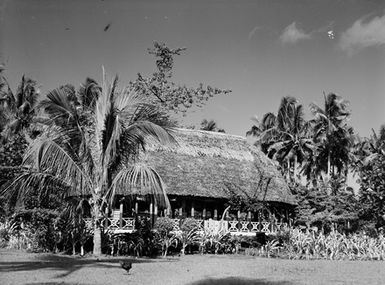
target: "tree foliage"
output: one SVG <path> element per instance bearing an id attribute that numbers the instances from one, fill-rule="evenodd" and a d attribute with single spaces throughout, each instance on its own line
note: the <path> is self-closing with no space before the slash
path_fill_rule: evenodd
<path id="1" fill-rule="evenodd" d="M 256 119 L 256 123 L 246 135 L 258 136 L 257 145 L 260 145 L 262 151 L 272 158 L 278 161 L 282 172 L 286 174 L 287 180 L 289 182 L 297 179 L 297 172 L 298 168 L 306 159 L 314 149 L 308 122 L 305 121 L 304 117 L 303 106 L 293 97 L 286 96 L 282 98 L 277 114 L 269 113 L 265 114 L 261 122 Z"/>
<path id="2" fill-rule="evenodd" d="M 360 147 L 357 154 L 358 158 L 356 161 L 356 168 L 360 177 L 358 181 L 360 185 L 359 195 L 361 204 L 360 215 L 364 222 L 372 222 L 376 228 L 383 227 L 385 224 L 385 126 L 382 126 L 378 135 L 374 131 L 371 137 L 361 142 Z"/>
<path id="3" fill-rule="evenodd" d="M 202 83 L 197 87 L 188 87 L 179 85 L 172 81 L 172 72 L 174 64 L 174 57 L 181 54 L 187 48 L 178 48 L 172 49 L 168 47 L 163 43 L 155 42 L 153 48 L 149 49 L 149 54 L 155 56 L 157 69 L 151 76 L 147 78 L 139 74 L 137 79 L 131 83 L 134 87 L 136 91 L 146 95 L 156 97 L 159 101 L 165 110 L 185 115 L 188 110 L 194 107 L 203 107 L 208 100 L 216 95 L 228 93 L 232 91 L 209 86 L 205 87 Z"/>
<path id="4" fill-rule="evenodd" d="M 295 191 L 298 202 L 296 217 L 297 224 L 301 225 L 305 225 L 308 227 L 315 226 L 328 232 L 336 226 L 339 230 L 350 231 L 355 227 L 357 227 L 358 215 L 358 201 L 352 189 L 348 187 L 345 187 L 345 181 L 341 178 L 333 177 L 329 182 L 323 183 L 315 188 L 311 188 L 296 186 Z"/>
<path id="5" fill-rule="evenodd" d="M 213 120 L 211 120 L 203 119 L 201 123 L 200 131 L 201 130 L 215 132 L 225 133 L 225 130 L 221 128 L 218 127 L 217 123 Z"/>

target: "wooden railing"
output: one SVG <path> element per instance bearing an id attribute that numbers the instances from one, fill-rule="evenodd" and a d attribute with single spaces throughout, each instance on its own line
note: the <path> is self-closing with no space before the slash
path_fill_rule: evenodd
<path id="1" fill-rule="evenodd" d="M 268 234 L 276 234 L 277 232 L 288 228 L 288 223 L 281 223 L 265 221 L 258 222 L 244 221 L 240 221 L 236 220 L 232 221 L 204 220 L 197 220 L 199 223 L 199 228 L 211 231 L 215 231 L 220 228 L 223 230 L 228 230 L 231 234 L 238 235 L 245 235 L 254 234 L 260 232 Z M 180 227 L 181 223 L 181 219 L 173 219 L 175 224 L 174 228 Z"/>
<path id="2" fill-rule="evenodd" d="M 249 235 L 261 232 L 268 234 L 274 234 L 281 230 L 287 229 L 288 227 L 287 223 L 280 223 L 265 221 L 256 222 L 248 221 L 239 221 L 235 220 L 231 221 L 203 220 L 197 220 L 200 228 L 205 230 L 214 231 L 220 227 L 223 230 L 229 231 L 231 234 L 238 235 Z M 123 218 L 119 219 L 111 217 L 101 219 L 101 225 L 105 231 L 111 231 L 115 233 L 129 233 L 135 230 L 135 218 Z M 93 230 L 93 220 L 89 218 L 84 219 L 87 228 Z M 174 225 L 175 230 L 179 229 L 181 225 L 181 219 L 173 219 Z"/>
<path id="3" fill-rule="evenodd" d="M 135 222 L 134 218 L 123 218 L 119 219 L 110 217 L 111 218 L 104 218 L 100 220 L 100 223 L 104 231 L 111 231 L 115 233 L 119 233 L 132 232 L 135 230 Z M 90 218 L 84 218 L 85 223 L 86 227 L 92 230 L 93 230 L 93 220 Z"/>
<path id="4" fill-rule="evenodd" d="M 243 234 L 256 233 L 260 232 L 268 234 L 274 234 L 281 230 L 287 229 L 288 227 L 287 223 L 277 223 L 266 221 L 257 222 L 245 221 L 228 221 L 228 226 L 229 226 L 228 230 L 233 234 Z"/>

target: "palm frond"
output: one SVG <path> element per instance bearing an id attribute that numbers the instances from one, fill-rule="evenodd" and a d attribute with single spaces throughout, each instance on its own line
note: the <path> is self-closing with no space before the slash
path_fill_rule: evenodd
<path id="1" fill-rule="evenodd" d="M 39 105 L 40 108 L 43 108 L 46 113 L 49 114 L 50 119 L 57 124 L 64 126 L 77 119 L 77 112 L 73 105 L 72 105 L 70 100 L 70 96 L 75 94 L 70 94 L 71 89 L 65 87 L 61 87 L 53 90 L 48 93 L 47 96 L 48 99 L 42 100 Z"/>
<path id="2" fill-rule="evenodd" d="M 62 179 L 64 183 L 70 186 L 77 191 L 83 193 L 84 191 L 89 193 L 94 188 L 92 180 L 89 177 L 72 157 L 58 144 L 53 139 L 44 137 L 36 139 L 26 155 L 23 164 L 26 166 L 31 166 L 39 172 L 49 173 L 53 176 Z"/>
<path id="3" fill-rule="evenodd" d="M 102 91 L 101 87 L 98 84 L 95 80 L 87 77 L 85 83 L 81 85 L 78 92 L 81 103 L 84 109 L 93 109 Z"/>
<path id="4" fill-rule="evenodd" d="M 113 86 L 113 84 L 117 84 L 117 80 L 113 81 L 112 85 L 108 84 L 105 72 L 103 66 L 103 74 L 102 91 L 96 103 L 95 111 L 94 116 L 95 121 L 94 126 L 94 134 L 95 132 L 94 141 L 94 153 L 97 157 L 95 158 L 101 161 L 99 162 L 102 163 L 103 157 L 103 151 L 106 147 L 102 145 L 105 140 L 104 136 L 106 129 L 106 120 L 111 109 L 111 104 L 113 103 L 110 99 L 112 95 L 112 90 L 115 90 L 116 86 Z"/>
<path id="5" fill-rule="evenodd" d="M 68 192 L 70 189 L 70 185 L 66 184 L 64 180 L 49 173 L 29 171 L 20 175 L 12 181 L 1 188 L 0 196 L 6 197 L 10 202 L 17 201 L 23 201 L 28 198 L 35 189 L 39 189 L 39 194 L 40 198 L 48 197 L 49 193 L 54 193 L 62 195 L 69 194 Z M 67 190 L 67 192 L 63 190 Z"/>
<path id="6" fill-rule="evenodd" d="M 113 201 L 113 197 L 115 196 L 117 191 L 123 191 L 120 189 L 124 189 L 125 195 L 151 195 L 159 206 L 169 208 L 170 204 L 166 192 L 165 185 L 159 174 L 152 168 L 148 166 L 143 163 L 136 163 L 130 167 L 124 168 L 119 171 L 116 175 L 107 193 L 105 198 L 109 201 Z"/>
<path id="7" fill-rule="evenodd" d="M 172 144 L 177 143 L 175 139 L 172 135 L 172 128 L 164 128 L 158 125 L 148 121 L 137 121 L 126 128 L 124 134 L 127 137 L 129 142 L 133 145 L 140 145 L 144 148 L 145 147 L 144 142 L 152 139 L 161 143 L 162 144 Z"/>

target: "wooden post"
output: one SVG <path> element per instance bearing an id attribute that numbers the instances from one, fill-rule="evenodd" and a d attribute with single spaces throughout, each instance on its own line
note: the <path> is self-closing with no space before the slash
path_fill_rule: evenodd
<path id="1" fill-rule="evenodd" d="M 240 215 L 241 217 L 240 210 L 237 211 L 237 217 L 239 221 L 240 219 Z"/>
<path id="2" fill-rule="evenodd" d="M 288 211 L 289 210 L 285 209 L 285 220 L 288 221 Z"/>
<path id="3" fill-rule="evenodd" d="M 135 205 L 135 210 L 137 216 L 138 214 L 138 203 L 136 200 Z"/>
<path id="4" fill-rule="evenodd" d="M 154 215 L 157 216 L 158 216 L 158 207 L 155 203 L 154 208 Z"/>
<path id="5" fill-rule="evenodd" d="M 183 209 L 181 206 L 179 209 L 179 215 L 181 219 L 183 214 Z"/>
<path id="6" fill-rule="evenodd" d="M 184 198 L 182 201 L 182 217 L 184 212 L 185 213 L 187 217 L 187 212 L 186 201 Z"/>
<path id="7" fill-rule="evenodd" d="M 206 209 L 204 206 L 203 210 L 202 215 L 203 220 L 205 220 L 206 216 Z"/>
<path id="8" fill-rule="evenodd" d="M 214 212 L 214 220 L 217 220 L 218 218 L 218 211 L 215 207 Z"/>
<path id="9" fill-rule="evenodd" d="M 106 207 L 105 210 L 105 215 L 104 226 L 104 230 L 107 230 L 108 226 L 108 207 Z"/>
<path id="10" fill-rule="evenodd" d="M 195 215 L 194 210 L 194 204 L 192 201 L 191 206 L 191 217 L 194 218 L 194 213 Z"/>
<path id="11" fill-rule="evenodd" d="M 153 203 L 151 201 L 149 207 L 150 223 L 152 227 L 154 223 L 153 207 Z"/>
<path id="12" fill-rule="evenodd" d="M 248 211 L 248 217 L 247 217 L 250 222 L 251 220 L 251 211 Z"/>
<path id="13" fill-rule="evenodd" d="M 120 204 L 120 210 L 119 208 L 120 212 L 119 219 L 120 219 L 119 224 L 120 224 L 120 228 L 123 228 L 123 201 L 121 201 Z"/>

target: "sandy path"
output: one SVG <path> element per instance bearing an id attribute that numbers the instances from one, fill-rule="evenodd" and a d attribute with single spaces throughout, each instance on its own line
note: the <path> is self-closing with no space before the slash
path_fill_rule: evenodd
<path id="1" fill-rule="evenodd" d="M 164 259 L 132 259 L 133 268 L 128 275 L 120 268 L 119 260 L 128 258 L 116 258 L 104 257 L 98 260 L 94 258 L 85 258 L 46 254 L 31 254 L 20 252 L 0 250 L 0 284 L 142 284 L 182 284 L 197 285 L 212 284 L 216 285 L 223 284 L 241 284 L 245 285 L 258 284 L 274 285 L 295 284 L 385 284 L 385 262 L 315 261 L 300 261 L 258 258 L 229 255 L 225 256 L 197 255 Z"/>

